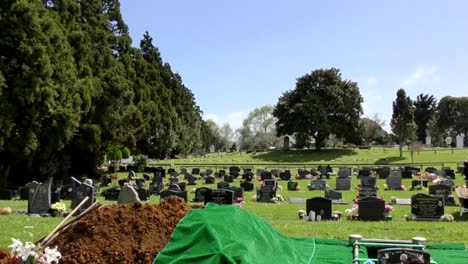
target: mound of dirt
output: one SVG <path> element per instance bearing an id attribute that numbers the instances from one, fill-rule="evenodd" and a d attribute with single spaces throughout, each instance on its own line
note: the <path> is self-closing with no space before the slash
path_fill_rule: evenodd
<path id="1" fill-rule="evenodd" d="M 157 205 L 143 205 L 139 203 L 120 205 L 103 206 L 80 219 L 74 227 L 61 233 L 51 244 L 51 246 L 57 245 L 59 251 L 63 254 L 59 264 L 110 263 L 139 263 L 143 264 L 152 263 L 153 259 L 166 245 L 177 224 L 190 208 L 181 198 L 171 197 L 168 201 Z"/>

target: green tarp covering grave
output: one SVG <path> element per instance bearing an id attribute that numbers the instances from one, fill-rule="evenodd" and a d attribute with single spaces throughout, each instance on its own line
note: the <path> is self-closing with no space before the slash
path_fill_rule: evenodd
<path id="1" fill-rule="evenodd" d="M 297 238 L 287 237 L 277 232 L 272 226 L 262 219 L 246 210 L 231 206 L 208 203 L 205 209 L 196 209 L 189 211 L 176 227 L 169 242 L 155 259 L 153 264 L 198 263 L 211 264 L 227 263 L 225 264 L 243 263 L 247 264 L 254 263 L 259 264 L 263 263 L 300 264 L 318 263 L 339 264 L 352 262 L 352 247 L 348 246 L 348 241 L 312 238 Z M 463 244 L 432 244 L 428 246 L 430 254 L 437 263 L 456 263 L 464 264 L 468 263 L 468 253 Z M 361 257 L 367 257 L 366 249 L 362 248 Z"/>

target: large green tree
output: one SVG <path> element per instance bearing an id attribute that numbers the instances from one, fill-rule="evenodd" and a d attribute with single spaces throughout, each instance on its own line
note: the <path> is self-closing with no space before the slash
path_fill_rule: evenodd
<path id="1" fill-rule="evenodd" d="M 273 114 L 274 107 L 270 105 L 266 105 L 261 107 L 255 108 L 243 121 L 242 127 L 238 129 L 239 135 L 239 141 L 242 149 L 253 149 L 254 147 L 258 147 L 261 149 L 266 149 L 272 146 L 276 147 L 280 146 L 281 138 L 276 136 L 276 125 L 275 127 L 276 120 Z"/>
<path id="2" fill-rule="evenodd" d="M 315 141 L 316 149 L 320 149 L 323 145 L 324 141 L 330 134 L 334 134 L 339 138 L 343 138 L 349 141 L 355 142 L 359 140 L 359 118 L 362 113 L 361 103 L 363 102 L 357 83 L 349 80 L 343 80 L 340 71 L 334 67 L 329 69 L 318 69 L 297 79 L 296 86 L 294 90 L 283 93 L 275 107 L 273 114 L 277 119 L 276 126 L 278 136 L 285 135 L 296 135 L 296 138 L 303 138 L 312 137 Z"/>
<path id="3" fill-rule="evenodd" d="M 393 112 L 391 121 L 391 125 L 392 131 L 398 139 L 400 153 L 400 157 L 402 157 L 402 152 L 403 144 L 404 146 L 407 140 L 412 141 L 415 139 L 416 125 L 414 121 L 414 108 L 413 103 L 409 96 L 407 96 L 404 89 L 399 89 L 396 94 L 397 97 L 393 103 Z"/>
<path id="4" fill-rule="evenodd" d="M 380 118 L 377 113 L 373 115 L 368 117 L 364 117 L 360 119 L 361 126 L 363 133 L 363 139 L 365 139 L 367 143 L 381 144 L 382 145 L 386 143 L 388 137 L 388 133 L 382 128 L 385 126 L 385 121 Z"/>
<path id="5" fill-rule="evenodd" d="M 432 95 L 426 94 L 419 94 L 414 102 L 415 111 L 414 109 L 414 120 L 417 126 L 417 130 L 416 137 L 417 135 L 417 140 L 424 143 L 427 135 L 426 130 L 427 132 L 427 125 L 429 121 L 435 113 L 437 106 L 437 100 Z"/>
<path id="6" fill-rule="evenodd" d="M 467 145 L 468 143 L 468 97 L 460 97 L 444 96 L 439 102 L 437 109 L 436 115 L 433 121 L 434 125 L 432 126 L 433 130 L 431 133 L 435 134 L 443 130 L 444 136 L 450 136 L 454 137 L 458 135 L 464 135 L 464 144 Z"/>

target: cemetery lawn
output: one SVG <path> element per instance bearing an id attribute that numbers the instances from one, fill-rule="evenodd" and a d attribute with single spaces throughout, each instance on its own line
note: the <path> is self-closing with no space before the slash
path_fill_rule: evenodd
<path id="1" fill-rule="evenodd" d="M 324 191 L 307 191 L 307 185 L 311 180 L 298 180 L 301 191 L 288 191 L 286 181 L 277 181 L 283 187 L 283 191 L 277 192 L 287 200 L 278 204 L 253 202 L 251 198 L 256 193 L 252 192 L 245 192 L 243 208 L 261 217 L 269 223 L 283 235 L 297 237 L 313 237 L 346 240 L 350 234 L 359 234 L 367 238 L 398 239 L 410 239 L 417 236 L 427 238 L 429 242 L 462 243 L 468 246 L 468 214 L 459 217 L 459 206 L 445 206 L 445 214 L 452 214 L 456 220 L 452 222 L 426 222 L 406 221 L 405 216 L 411 213 L 410 205 L 395 205 L 392 213 L 393 221 L 373 222 L 351 221 L 343 217 L 338 221 L 305 222 L 299 219 L 296 210 L 305 210 L 305 204 L 298 204 L 290 202 L 293 198 L 301 198 L 324 197 Z M 398 148 L 373 148 L 369 150 L 350 149 L 326 150 L 319 152 L 311 150 L 282 152 L 278 151 L 253 154 L 225 153 L 209 155 L 205 158 L 191 158 L 159 162 L 153 161 L 152 165 L 163 166 L 173 163 L 178 172 L 180 168 L 179 163 L 187 167 L 199 166 L 203 172 L 205 168 L 219 169 L 234 164 L 248 166 L 256 168 L 280 168 L 291 167 L 291 171 L 294 178 L 297 167 L 317 167 L 313 164 L 331 164 L 335 172 L 340 163 L 355 167 L 361 164 L 382 164 L 411 163 L 409 152 L 405 152 L 402 160 L 398 156 Z M 12 215 L 0 215 L 0 248 L 7 249 L 12 237 L 25 241 L 36 241 L 48 234 L 63 218 L 45 217 L 33 217 L 16 213 Z M 468 157 L 468 149 L 439 149 L 422 151 L 414 156 L 415 163 L 433 164 L 437 169 L 444 165 L 456 170 L 456 166 Z M 383 191 L 385 180 L 380 178 L 376 183 L 379 188 L 377 195 L 389 203 L 392 197 L 401 198 L 408 198 L 419 192 L 427 193 L 427 190 L 419 191 Z M 351 181 L 352 191 L 342 191 L 343 199 L 348 205 L 332 205 L 332 210 L 343 212 L 347 209 L 352 207 L 353 200 L 358 193 L 357 184 L 361 181 L 354 176 Z M 27 201 L 14 200 L 10 201 L 0 201 L 0 208 L 11 207 L 14 211 L 27 211 Z M 197 186 L 187 186 L 190 201 L 194 198 L 194 194 L 189 191 L 193 188 L 205 187 L 216 189 L 216 184 L 206 185 L 199 181 Z M 326 181 L 330 188 L 334 190 L 336 175 Z M 104 204 L 116 204 L 116 201 L 106 201 L 103 196 L 98 195 L 97 199 Z M 455 185 L 463 185 L 462 176 L 457 172 Z M 159 196 L 151 196 L 149 204 L 159 204 Z M 236 219 L 220 219 L 220 221 L 226 221 L 226 225 L 235 224 Z M 411 179 L 403 179 L 403 185 L 411 188 Z M 129 173 L 118 173 L 119 178 L 124 178 Z M 239 180 L 236 180 L 231 186 L 239 186 Z M 259 182 L 254 180 L 255 187 L 260 186 Z M 71 201 L 65 201 L 68 209 Z M 136 174 L 142 178 L 142 171 Z M 118 186 L 115 181 L 112 186 Z"/>

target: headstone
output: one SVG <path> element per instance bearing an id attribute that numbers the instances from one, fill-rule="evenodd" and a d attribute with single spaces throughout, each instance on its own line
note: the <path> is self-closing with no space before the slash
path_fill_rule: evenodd
<path id="1" fill-rule="evenodd" d="M 135 179 L 136 177 L 136 175 L 134 171 L 132 170 L 130 170 L 128 174 L 128 179 Z"/>
<path id="2" fill-rule="evenodd" d="M 179 182 L 178 184 L 180 188 L 181 191 L 186 191 L 186 186 L 187 186 L 185 182 Z"/>
<path id="3" fill-rule="evenodd" d="M 463 136 L 459 135 L 457 135 L 456 138 L 456 147 L 459 148 L 463 148 L 464 146 L 464 141 Z"/>
<path id="4" fill-rule="evenodd" d="M 233 200 L 236 201 L 240 198 L 243 199 L 244 189 L 240 187 L 237 187 L 231 186 L 226 189 L 229 190 L 233 191 L 234 195 Z"/>
<path id="5" fill-rule="evenodd" d="M 383 249 L 377 249 L 377 255 L 378 263 L 384 263 L 393 264 L 406 263 L 431 264 L 431 258 L 429 253 L 425 251 L 416 249 L 404 248 L 387 248 Z"/>
<path id="6" fill-rule="evenodd" d="M 280 174 L 280 171 L 277 169 L 272 169 L 271 171 L 271 175 L 275 177 L 276 178 L 278 178 Z"/>
<path id="7" fill-rule="evenodd" d="M 217 190 L 213 190 L 205 192 L 204 204 L 206 205 L 209 201 L 210 202 L 218 204 L 232 204 L 233 202 L 234 196 L 234 192 L 230 190 L 223 189 L 219 189 Z"/>
<path id="8" fill-rule="evenodd" d="M 195 175 L 199 175 L 200 173 L 200 169 L 198 168 L 192 168 L 192 174 Z"/>
<path id="9" fill-rule="evenodd" d="M 439 185 L 446 185 L 451 187 L 451 188 L 455 186 L 455 184 L 453 180 L 448 179 L 446 180 L 441 180 L 439 183 Z"/>
<path id="10" fill-rule="evenodd" d="M 325 190 L 326 186 L 326 181 L 318 179 L 319 180 L 312 180 L 310 183 L 309 190 Z"/>
<path id="11" fill-rule="evenodd" d="M 31 189 L 35 189 L 36 187 L 39 183 L 35 181 L 31 182 L 30 182 L 24 185 L 24 187 L 20 189 L 20 200 L 28 200 L 29 198 L 29 190 Z"/>
<path id="12" fill-rule="evenodd" d="M 230 184 L 226 182 L 218 182 L 217 184 L 217 188 L 220 189 L 224 189 L 230 186 Z"/>
<path id="13" fill-rule="evenodd" d="M 105 175 L 101 177 L 101 181 L 100 186 L 103 187 L 109 186 L 112 182 L 112 178 L 108 175 Z"/>
<path id="14" fill-rule="evenodd" d="M 229 168 L 229 172 L 232 173 L 236 173 L 239 174 L 240 172 L 240 168 L 236 166 L 233 166 Z M 234 174 L 230 174 L 232 175 Z"/>
<path id="15" fill-rule="evenodd" d="M 267 188 L 261 187 L 263 188 L 257 189 L 257 193 L 256 198 L 257 202 L 269 203 L 273 203 L 272 198 L 274 198 L 276 195 L 276 189 Z"/>
<path id="16" fill-rule="evenodd" d="M 135 183 L 137 187 L 142 188 L 145 184 L 146 180 L 143 178 L 136 178 L 135 181 Z"/>
<path id="17" fill-rule="evenodd" d="M 213 170 L 211 169 L 206 169 L 206 175 L 209 176 L 213 174 Z"/>
<path id="18" fill-rule="evenodd" d="M 187 176 L 187 185 L 197 185 L 197 183 L 196 179 L 193 175 L 189 174 Z"/>
<path id="19" fill-rule="evenodd" d="M 159 195 L 162 190 L 164 189 L 164 185 L 161 183 L 150 183 L 149 186 L 149 191 L 150 195 Z"/>
<path id="20" fill-rule="evenodd" d="M 416 186 L 422 186 L 426 188 L 428 187 L 428 180 L 422 179 L 424 180 L 419 179 L 417 180 L 412 180 L 412 185 L 411 189 L 413 190 Z"/>
<path id="21" fill-rule="evenodd" d="M 263 171 L 260 176 L 262 181 L 265 180 L 269 180 L 273 178 L 272 175 L 272 173 L 268 171 Z"/>
<path id="22" fill-rule="evenodd" d="M 117 203 L 119 204 L 123 204 L 132 203 L 140 201 L 138 193 L 133 186 L 129 185 L 125 185 L 120 192 L 119 195 Z"/>
<path id="23" fill-rule="evenodd" d="M 135 189 L 137 192 L 138 196 L 141 201 L 145 201 L 149 200 L 150 196 L 149 196 L 150 194 L 148 189 L 142 188 L 137 188 Z"/>
<path id="24" fill-rule="evenodd" d="M 351 168 L 347 167 L 340 167 L 337 175 L 338 178 L 349 178 L 351 175 Z"/>
<path id="25" fill-rule="evenodd" d="M 362 176 L 361 179 L 361 187 L 364 188 L 375 188 L 376 186 L 376 178 L 368 176 Z"/>
<path id="26" fill-rule="evenodd" d="M 244 189 L 245 192 L 253 191 L 254 189 L 254 184 L 251 182 L 242 182 L 240 185 L 240 187 Z"/>
<path id="27" fill-rule="evenodd" d="M 411 179 L 413 175 L 413 172 L 410 170 L 405 170 L 401 171 L 401 177 L 407 179 Z"/>
<path id="28" fill-rule="evenodd" d="M 362 188 L 359 190 L 359 194 L 360 198 L 373 197 L 377 197 L 377 189 L 373 188 Z"/>
<path id="29" fill-rule="evenodd" d="M 331 219 L 332 209 L 332 200 L 326 198 L 320 197 L 315 197 L 306 200 L 306 211 L 307 215 L 310 215 L 310 212 L 313 211 L 315 219 L 308 219 L 315 222 L 319 216 L 321 217 L 318 219 L 325 220 L 329 220 Z"/>
<path id="30" fill-rule="evenodd" d="M 174 190 L 168 189 L 170 190 L 166 190 L 160 193 L 160 202 L 167 201 L 171 195 L 173 196 L 177 196 L 183 198 L 186 203 L 187 201 L 187 192 L 185 191 L 180 191 Z"/>
<path id="31" fill-rule="evenodd" d="M 210 145 L 209 149 L 210 153 L 214 153 L 215 151 L 215 146 L 214 145 Z"/>
<path id="32" fill-rule="evenodd" d="M 402 180 L 401 171 L 399 170 L 392 170 L 386 180 L 386 183 L 389 189 L 392 190 L 400 190 L 402 185 Z"/>
<path id="33" fill-rule="evenodd" d="M 195 196 L 193 201 L 196 202 L 204 202 L 205 198 L 205 194 L 207 191 L 211 191 L 212 189 L 204 187 L 200 187 L 202 188 L 197 188 L 195 191 Z"/>
<path id="34" fill-rule="evenodd" d="M 187 168 L 183 167 L 180 169 L 181 174 L 187 174 L 188 172 Z"/>
<path id="35" fill-rule="evenodd" d="M 180 191 L 178 192 L 182 191 L 179 185 L 179 184 L 174 183 L 169 185 L 168 190 L 176 191 Z"/>
<path id="36" fill-rule="evenodd" d="M 431 144 L 431 136 L 429 135 L 427 135 L 425 139 L 425 144 L 430 146 Z"/>
<path id="37" fill-rule="evenodd" d="M 166 170 L 164 168 L 160 167 L 156 167 L 154 170 L 153 175 L 154 173 L 154 177 L 159 176 L 163 178 L 165 178 Z"/>
<path id="38" fill-rule="evenodd" d="M 205 179 L 205 184 L 214 184 L 215 182 L 215 178 L 212 176 L 207 176 Z"/>
<path id="39" fill-rule="evenodd" d="M 168 174 L 170 175 L 175 172 L 177 171 L 173 168 L 169 168 L 167 171 Z"/>
<path id="40" fill-rule="evenodd" d="M 285 136 L 283 139 L 283 149 L 288 150 L 289 150 L 290 146 L 290 140 L 288 136 Z"/>
<path id="41" fill-rule="evenodd" d="M 351 180 L 348 178 L 336 178 L 336 190 L 350 190 L 351 188 Z"/>
<path id="42" fill-rule="evenodd" d="M 172 177 L 172 175 L 169 179 L 169 184 L 177 184 L 179 182 L 179 178 L 175 177 Z"/>
<path id="43" fill-rule="evenodd" d="M 444 172 L 444 176 L 451 179 L 455 179 L 455 174 L 454 170 L 448 169 L 443 170 Z"/>
<path id="44" fill-rule="evenodd" d="M 287 184 L 287 189 L 290 191 L 295 191 L 297 190 L 298 182 L 290 181 Z"/>
<path id="45" fill-rule="evenodd" d="M 272 190 L 276 190 L 277 186 L 277 185 L 276 181 L 271 179 L 268 179 L 263 181 L 263 188 L 272 189 Z"/>
<path id="46" fill-rule="evenodd" d="M 179 173 L 175 171 L 170 171 L 172 172 L 169 172 L 170 177 L 177 178 L 179 177 Z"/>
<path id="47" fill-rule="evenodd" d="M 40 214 L 47 213 L 50 208 L 51 202 L 51 189 L 53 178 L 49 178 L 43 183 L 41 183 L 35 186 L 35 188 L 29 188 L 28 205 L 28 213 L 33 214 Z"/>
<path id="48" fill-rule="evenodd" d="M 234 179 L 232 175 L 224 175 L 223 179 L 225 183 L 226 182 L 231 183 L 235 180 Z"/>
<path id="49" fill-rule="evenodd" d="M 116 188 L 113 188 L 106 190 L 104 193 L 105 200 L 117 201 L 120 193 L 120 189 Z"/>
<path id="50" fill-rule="evenodd" d="M 127 167 L 124 165 L 120 165 L 119 168 L 119 172 L 126 172 L 127 171 Z"/>
<path id="51" fill-rule="evenodd" d="M 430 185 L 429 188 L 429 194 L 434 196 L 441 197 L 443 198 L 444 204 L 445 205 L 454 205 L 455 201 L 454 203 L 453 197 L 451 200 L 449 197 L 452 193 L 452 187 L 448 185 L 438 184 L 436 185 Z"/>
<path id="52" fill-rule="evenodd" d="M 156 168 L 149 166 L 145 166 L 143 170 L 145 172 L 151 173 L 155 171 L 153 170 Z"/>
<path id="53" fill-rule="evenodd" d="M 359 168 L 358 175 L 358 177 L 369 176 L 371 175 L 371 170 L 370 172 L 369 168 L 363 167 L 364 168 Z"/>
<path id="54" fill-rule="evenodd" d="M 245 172 L 242 176 L 242 179 L 245 181 L 249 182 L 253 180 L 254 176 L 252 172 L 250 171 Z"/>
<path id="55" fill-rule="evenodd" d="M 279 176 L 281 180 L 288 181 L 291 179 L 291 172 L 289 170 L 285 170 L 287 171 L 281 172 Z"/>
<path id="56" fill-rule="evenodd" d="M 374 197 L 367 197 L 358 200 L 358 216 L 359 220 L 368 221 L 380 221 L 385 220 L 385 201 Z"/>
<path id="57" fill-rule="evenodd" d="M 311 173 L 310 172 L 304 169 L 300 168 L 299 168 L 297 172 L 298 172 L 298 175 L 300 179 L 302 179 L 306 178 L 307 175 Z"/>
<path id="58" fill-rule="evenodd" d="M 152 181 L 154 183 L 163 183 L 163 177 L 159 175 L 158 175 L 154 176 L 154 177 Z"/>
<path id="59" fill-rule="evenodd" d="M 443 197 L 432 196 L 420 193 L 411 196 L 411 213 L 415 215 L 417 220 L 440 220 L 440 218 L 444 213 Z"/>
<path id="60" fill-rule="evenodd" d="M 339 192 L 329 189 L 325 189 L 324 196 L 326 198 L 332 200 L 342 200 L 342 194 L 343 193 Z"/>

